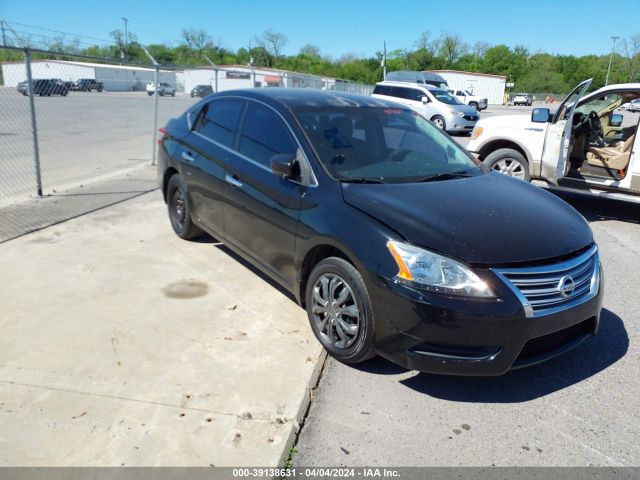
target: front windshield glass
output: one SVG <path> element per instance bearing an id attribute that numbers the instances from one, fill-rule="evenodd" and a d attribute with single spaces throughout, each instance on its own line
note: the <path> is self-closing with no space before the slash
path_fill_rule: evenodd
<path id="1" fill-rule="evenodd" d="M 455 97 L 450 94 L 446 91 L 441 89 L 429 89 L 430 93 L 439 101 L 446 104 L 455 105 L 465 105 Z"/>
<path id="2" fill-rule="evenodd" d="M 622 103 L 620 94 L 615 93 L 611 93 L 602 97 L 598 97 L 582 104 L 575 108 L 575 112 L 586 113 L 593 111 L 598 112 L 613 110 Z"/>
<path id="3" fill-rule="evenodd" d="M 328 108 L 297 109 L 295 113 L 318 157 L 331 176 L 342 181 L 358 181 L 376 183 L 410 183 L 456 175 L 463 176 L 480 175 L 481 171 L 466 152 L 430 122 L 413 111 L 401 108 L 369 107 L 332 107 Z"/>

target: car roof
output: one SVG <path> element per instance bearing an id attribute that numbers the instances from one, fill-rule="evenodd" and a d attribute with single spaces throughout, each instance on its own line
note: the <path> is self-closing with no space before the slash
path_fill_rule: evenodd
<path id="1" fill-rule="evenodd" d="M 429 90 L 442 90 L 442 88 L 429 84 L 420 84 L 411 82 L 395 81 L 382 81 L 375 84 L 378 85 L 387 85 L 403 87 L 410 88 L 421 88 Z"/>
<path id="2" fill-rule="evenodd" d="M 392 106 L 398 108 L 396 103 L 372 97 L 337 91 L 299 88 L 290 88 L 266 87 L 265 88 L 243 89 L 225 91 L 215 95 L 216 98 L 220 98 L 232 96 L 258 100 L 274 107 L 283 107 L 287 109 L 305 107 L 374 107 L 378 106 L 387 107 Z"/>

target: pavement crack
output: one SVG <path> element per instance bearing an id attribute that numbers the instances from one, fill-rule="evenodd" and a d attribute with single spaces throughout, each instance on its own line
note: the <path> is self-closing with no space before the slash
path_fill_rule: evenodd
<path id="1" fill-rule="evenodd" d="M 186 407 L 180 404 L 176 404 L 139 399 L 107 394 L 70 389 L 52 386 L 41 385 L 5 380 L 0 380 L 0 383 L 19 386 L 35 388 L 73 394 L 91 396 L 116 400 L 127 401 L 173 408 L 183 410 L 200 412 L 222 416 L 234 417 L 242 420 L 242 414 L 236 414 L 232 413 L 194 407 Z M 271 423 L 273 421 L 271 417 L 267 418 L 254 417 L 251 421 L 267 422 Z"/>

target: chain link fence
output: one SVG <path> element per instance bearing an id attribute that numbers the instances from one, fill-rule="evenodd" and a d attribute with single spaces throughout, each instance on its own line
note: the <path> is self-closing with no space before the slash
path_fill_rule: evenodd
<path id="1" fill-rule="evenodd" d="M 320 76 L 243 65 L 190 67 L 154 65 L 151 59 L 148 64 L 134 64 L 112 59 L 94 58 L 64 53 L 13 47 L 0 47 L 1 58 L 9 58 L 1 63 L 0 100 L 0 161 L 4 171 L 0 178 L 0 206 L 31 196 L 51 195 L 70 187 L 152 163 L 155 155 L 157 128 L 165 124 L 168 119 L 179 115 L 200 98 L 212 93 L 241 88 L 311 88 L 370 95 L 372 86 Z"/>

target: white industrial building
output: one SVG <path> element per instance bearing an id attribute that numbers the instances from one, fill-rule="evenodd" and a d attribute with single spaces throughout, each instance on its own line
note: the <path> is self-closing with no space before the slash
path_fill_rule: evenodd
<path id="1" fill-rule="evenodd" d="M 451 89 L 456 89 L 467 90 L 474 95 L 487 98 L 489 104 L 503 104 L 506 82 L 507 77 L 498 75 L 470 72 L 450 70 L 434 70 L 431 72 L 436 73 L 445 79 Z"/>
<path id="2" fill-rule="evenodd" d="M 80 79 L 93 79 L 102 82 L 106 91 L 138 91 L 145 90 L 147 82 L 154 80 L 154 69 L 142 67 L 55 60 L 40 60 L 36 59 L 31 61 L 32 79 L 41 79 L 56 78 L 65 81 L 76 81 Z M 5 87 L 15 87 L 21 82 L 27 80 L 26 69 L 24 62 L 2 62 L 2 71 Z M 159 81 L 176 85 L 176 73 L 172 71 L 160 70 L 159 75 Z"/>
<path id="3" fill-rule="evenodd" d="M 277 69 L 261 68 L 256 68 L 244 65 L 221 65 L 217 67 L 202 67 L 184 70 L 183 79 L 185 92 L 189 93 L 196 85 L 210 85 L 214 92 L 236 89 L 262 87 L 299 87 L 325 89 L 334 89 L 336 85 L 336 78 L 322 77 Z"/>

